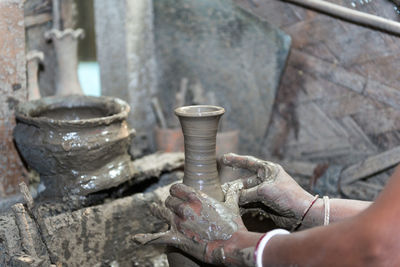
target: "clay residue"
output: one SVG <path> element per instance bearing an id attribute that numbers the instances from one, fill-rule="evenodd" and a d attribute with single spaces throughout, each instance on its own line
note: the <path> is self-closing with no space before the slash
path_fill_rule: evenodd
<path id="1" fill-rule="evenodd" d="M 233 236 L 231 235 L 238 230 L 238 226 L 236 222 L 238 216 L 230 210 L 227 209 L 215 200 L 214 199 L 210 199 L 211 204 L 203 207 L 199 215 L 193 213 L 192 217 L 181 224 L 181 229 L 190 229 L 195 233 L 197 237 L 204 241 L 227 240 Z M 222 216 L 225 220 L 220 220 Z"/>

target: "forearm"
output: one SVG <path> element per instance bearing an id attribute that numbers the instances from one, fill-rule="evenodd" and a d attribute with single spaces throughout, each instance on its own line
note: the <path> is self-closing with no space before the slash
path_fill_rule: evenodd
<path id="1" fill-rule="evenodd" d="M 325 227 L 317 227 L 287 235 L 275 236 L 268 243 L 263 254 L 264 266 L 286 266 L 290 265 L 303 266 L 400 266 L 400 256 L 398 252 L 400 248 L 397 235 L 398 223 L 400 219 L 400 209 L 398 204 L 400 200 L 400 170 L 398 167 L 389 182 L 374 204 L 359 201 L 339 200 L 333 200 L 333 217 L 337 222 Z M 343 211 L 336 209 L 345 209 Z"/>
<path id="2" fill-rule="evenodd" d="M 374 246 L 379 242 L 374 227 L 365 222 L 366 219 L 354 218 L 324 227 L 319 227 L 286 235 L 277 235 L 272 237 L 267 244 L 263 252 L 261 250 L 263 261 L 263 266 L 378 266 L 381 259 L 375 252 L 380 250 Z M 232 239 L 231 245 L 225 247 L 226 260 L 224 261 L 225 266 L 255 266 L 254 257 L 254 250 L 262 235 L 261 233 L 241 232 L 237 237 Z M 242 252 L 250 252 L 250 254 Z"/>
<path id="3" fill-rule="evenodd" d="M 380 259 L 379 255 L 375 253 L 377 251 L 374 246 L 379 240 L 374 239 L 375 235 L 373 231 L 367 227 L 358 220 L 347 220 L 325 227 L 318 227 L 304 231 L 302 231 L 288 235 L 279 235 L 272 238 L 268 243 L 263 253 L 263 260 L 264 266 L 360 266 L 377 266 Z"/>
<path id="4" fill-rule="evenodd" d="M 366 209 L 370 206 L 372 202 L 355 200 L 341 199 L 329 199 L 329 204 L 330 208 L 329 215 L 329 219 L 330 223 L 337 222 L 347 218 L 352 217 L 358 214 Z M 315 203 L 307 214 L 302 224 L 302 228 L 308 228 L 323 225 L 324 221 L 325 209 L 325 205 L 323 199 L 319 198 Z M 312 202 L 310 200 L 308 203 Z"/>

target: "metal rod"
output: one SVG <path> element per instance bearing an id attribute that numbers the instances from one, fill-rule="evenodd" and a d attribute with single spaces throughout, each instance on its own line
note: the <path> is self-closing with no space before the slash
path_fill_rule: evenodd
<path id="1" fill-rule="evenodd" d="M 281 0 L 287 2 L 288 2 L 308 8 L 312 9 L 346 20 L 354 23 L 363 25 L 371 27 L 379 30 L 397 35 L 400 35 L 400 23 L 392 20 L 387 19 L 374 15 L 363 12 L 358 11 L 338 5 L 321 0 Z"/>

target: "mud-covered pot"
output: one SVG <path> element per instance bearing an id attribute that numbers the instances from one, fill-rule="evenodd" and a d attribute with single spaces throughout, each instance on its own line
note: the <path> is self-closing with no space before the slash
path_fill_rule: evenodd
<path id="1" fill-rule="evenodd" d="M 133 171 L 131 160 L 128 153 L 128 149 L 134 130 L 129 129 L 126 120 L 130 108 L 127 103 L 117 98 L 107 97 L 99 97 L 70 95 L 72 96 L 49 97 L 23 103 L 17 105 L 16 114 L 17 124 L 14 131 L 14 137 L 19 151 L 28 165 L 40 174 L 41 182 L 45 187 L 44 195 L 84 195 L 115 186 L 129 179 Z"/>

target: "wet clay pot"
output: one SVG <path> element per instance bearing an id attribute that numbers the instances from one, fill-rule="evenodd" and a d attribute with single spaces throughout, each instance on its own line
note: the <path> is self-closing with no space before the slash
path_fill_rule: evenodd
<path id="1" fill-rule="evenodd" d="M 220 201 L 224 201 L 224 196 L 222 191 L 218 174 L 216 158 L 216 138 L 220 117 L 224 114 L 225 110 L 221 107 L 216 106 L 199 105 L 195 106 L 186 106 L 175 109 L 175 113 L 178 117 L 181 124 L 184 139 L 185 159 L 183 183 L 196 189 L 200 190 L 216 199 Z"/>
<path id="2" fill-rule="evenodd" d="M 128 104 L 120 99 L 108 97 L 97 97 L 72 95 L 70 96 L 44 98 L 19 104 L 16 111 L 17 125 L 14 131 L 14 137 L 18 148 L 24 159 L 29 166 L 40 174 L 41 182 L 46 188 L 43 194 L 54 196 L 77 195 L 84 195 L 115 186 L 129 179 L 133 171 L 131 160 L 128 153 L 128 149 L 134 130 L 129 130 L 126 120 L 130 108 Z"/>
<path id="3" fill-rule="evenodd" d="M 184 143 L 185 159 L 183 183 L 194 188 L 202 191 L 212 197 L 220 201 L 224 201 L 224 195 L 221 189 L 220 181 L 218 174 L 216 156 L 216 138 L 220 117 L 224 114 L 225 110 L 221 107 L 204 105 L 198 105 L 194 106 L 186 106 L 175 109 L 175 113 L 178 117 L 181 125 L 184 138 Z M 196 260 L 189 256 L 175 249 L 170 249 L 168 256 L 168 261 L 170 266 L 176 267 L 189 266 L 187 267 L 210 266 Z"/>

